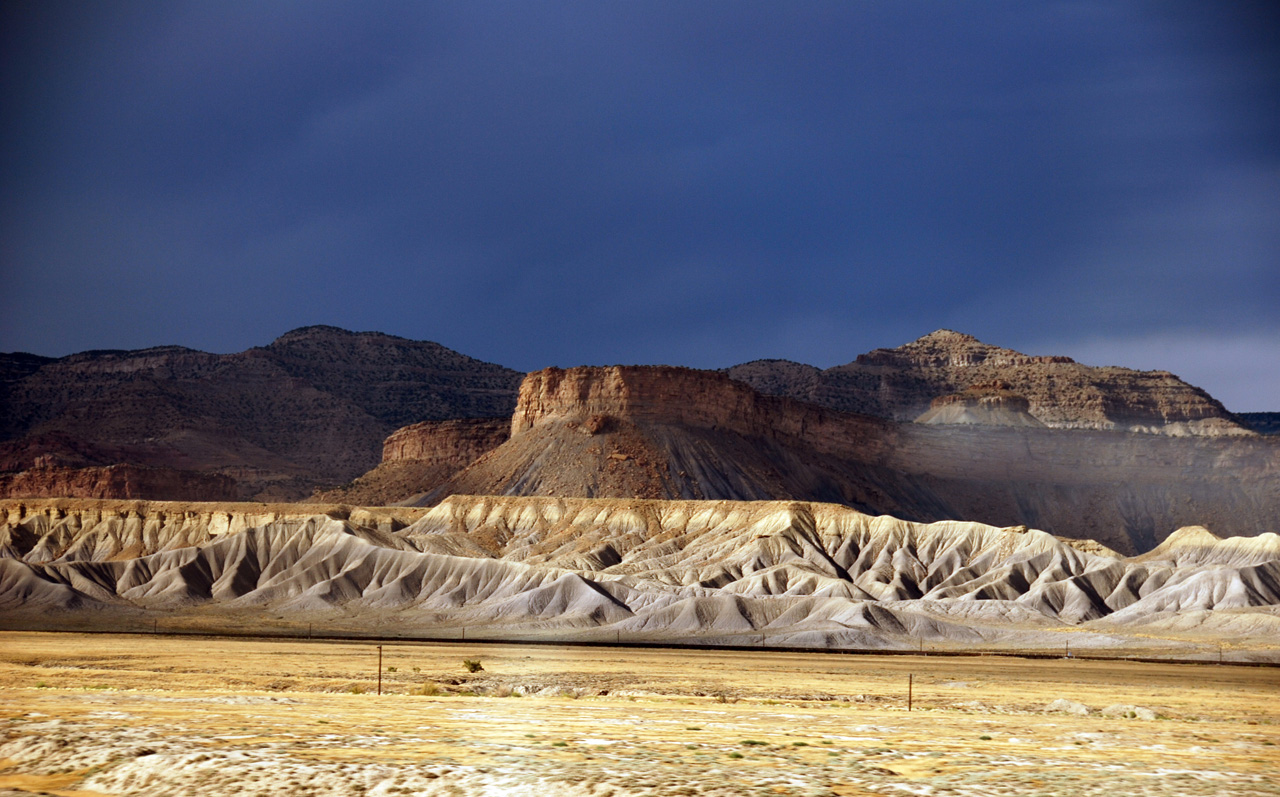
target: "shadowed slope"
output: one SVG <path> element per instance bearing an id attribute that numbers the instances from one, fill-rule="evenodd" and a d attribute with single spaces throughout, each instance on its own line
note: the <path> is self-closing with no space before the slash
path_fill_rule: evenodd
<path id="1" fill-rule="evenodd" d="M 425 420 L 475 416 L 506 416 L 511 412 L 520 373 L 459 354 L 435 343 L 320 326 L 292 330 L 268 345 L 222 356 L 173 346 L 135 351 L 86 351 L 55 360 L 18 355 L 0 355 L 0 368 L 10 376 L 0 384 L 0 470 L 25 471 L 40 462 L 76 468 L 122 463 L 220 473 L 239 482 L 242 496 L 289 500 L 308 495 L 317 483 L 342 483 L 375 466 L 383 439 L 398 427 Z M 143 494 L 175 497 L 186 494 L 157 487 Z"/>

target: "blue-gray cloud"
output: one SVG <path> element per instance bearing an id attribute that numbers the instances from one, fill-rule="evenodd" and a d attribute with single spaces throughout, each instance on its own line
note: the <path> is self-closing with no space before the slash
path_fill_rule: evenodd
<path id="1" fill-rule="evenodd" d="M 5 7 L 3 85 L 0 347 L 49 353 L 174 342 L 220 351 L 243 349 L 303 323 L 329 323 L 429 339 L 518 368 L 587 362 L 674 362 L 706 367 L 774 355 L 826 365 L 948 325 L 1014 348 L 1213 332 L 1215 341 L 1280 335 L 1280 75 L 1274 15 L 1267 4 L 1021 3 L 270 3 L 45 3 Z"/>

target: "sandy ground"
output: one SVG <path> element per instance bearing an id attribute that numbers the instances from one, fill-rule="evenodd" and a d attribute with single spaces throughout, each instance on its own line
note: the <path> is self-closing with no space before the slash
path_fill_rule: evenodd
<path id="1" fill-rule="evenodd" d="M 1280 794 L 1280 669 L 1255 667 L 1001 658 L 874 656 L 467 644 L 384 644 L 382 696 L 376 695 L 378 652 L 373 644 L 155 636 L 0 632 L 0 795 L 481 795 L 778 795 Z M 1059 697 L 1087 705 L 1087 716 L 1043 711 Z M 906 708 L 908 675 L 913 676 L 913 711 Z M 480 660 L 483 671 L 467 673 L 465 659 Z"/>

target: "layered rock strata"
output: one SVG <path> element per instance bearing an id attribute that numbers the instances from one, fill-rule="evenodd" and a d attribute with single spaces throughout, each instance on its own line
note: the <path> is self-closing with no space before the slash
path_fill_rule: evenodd
<path id="1" fill-rule="evenodd" d="M 511 424 L 507 418 L 480 418 L 422 422 L 404 427 L 395 431 L 383 442 L 382 464 L 407 460 L 454 466 L 461 469 L 509 439 Z"/>
<path id="2" fill-rule="evenodd" d="M 318 491 L 312 496 L 312 501 L 345 503 L 378 506 L 412 500 L 425 489 L 445 481 L 509 439 L 511 426 L 510 419 L 481 418 L 423 422 L 398 429 L 384 441 L 382 461 L 377 467 L 347 485 L 330 490 Z"/>
<path id="3" fill-rule="evenodd" d="M 0 460 L 11 470 L 26 469 L 36 457 L 48 456 L 71 468 L 123 464 L 234 474 L 244 498 L 293 500 L 308 495 L 316 485 L 346 482 L 377 464 L 385 437 L 405 424 L 462 417 L 510 417 L 521 375 L 515 371 L 467 357 L 435 343 L 325 327 L 307 327 L 287 333 L 266 346 L 224 356 L 172 346 L 136 351 L 93 351 L 55 359 L 19 354 L 0 355 Z"/>
<path id="4" fill-rule="evenodd" d="M 1280 412 L 1257 412 L 1255 413 L 1237 413 L 1235 417 L 1246 427 L 1262 435 L 1280 435 Z"/>
<path id="5" fill-rule="evenodd" d="M 977 383 L 1006 382 L 1011 391 L 1028 399 L 1028 412 L 1046 426 L 1057 428 L 1128 431 L 1177 436 L 1241 436 L 1253 434 L 1210 395 L 1165 371 L 1138 371 L 1117 367 L 1089 367 L 1064 356 L 1033 356 L 987 344 L 971 336 L 941 329 L 895 349 L 880 349 L 858 356 L 854 362 L 824 370 L 776 359 L 757 361 L 729 368 L 726 373 L 767 393 L 788 396 L 836 409 L 910 421 L 930 410 L 931 401 Z"/>
<path id="6" fill-rule="evenodd" d="M 1275 439 L 1255 437 L 1171 437 L 1081 430 L 898 423 L 763 394 L 722 374 L 667 367 L 547 369 L 528 376 L 521 388 L 510 440 L 419 499 L 425 505 L 450 494 L 492 494 L 757 500 L 783 498 L 830 501 L 919 521 L 971 519 L 998 525 L 1031 525 L 1068 537 L 1098 539 L 1120 551 L 1150 550 L 1177 527 L 1200 523 L 1237 536 L 1270 531 L 1280 510 L 1280 446 Z"/>
<path id="7" fill-rule="evenodd" d="M 54 495 L 72 498 L 144 498 L 156 495 L 172 496 L 173 500 L 196 501 L 219 501 L 236 500 L 238 493 L 236 481 L 228 475 L 128 465 L 80 468 L 57 467 L 41 463 L 40 466 L 18 472 L 0 473 L 0 498 L 30 498 Z"/>
<path id="8" fill-rule="evenodd" d="M 990 383 L 971 385 L 963 391 L 934 399 L 928 411 L 916 419 L 916 423 L 935 424 L 958 424 L 988 426 L 1019 426 L 1044 427 L 1043 423 L 1030 414 L 1030 403 L 1025 397 L 1013 392 L 1009 384 L 1000 380 Z"/>

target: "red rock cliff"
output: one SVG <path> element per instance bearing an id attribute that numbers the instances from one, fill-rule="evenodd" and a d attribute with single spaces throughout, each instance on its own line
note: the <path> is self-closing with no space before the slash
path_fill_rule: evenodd
<path id="1" fill-rule="evenodd" d="M 237 497 L 237 483 L 226 475 L 130 465 L 113 465 L 105 467 L 72 468 L 58 467 L 39 467 L 14 473 L 0 474 L 0 498 L 60 497 L 102 499 L 163 499 L 185 501 L 234 501 Z"/>
<path id="2" fill-rule="evenodd" d="M 728 431 L 746 436 L 801 441 L 818 452 L 844 453 L 857 446 L 864 456 L 872 456 L 885 446 L 895 424 L 872 417 L 826 410 L 819 406 L 781 397 L 763 395 L 747 385 L 716 372 L 664 366 L 612 366 L 606 367 L 551 368 L 529 374 L 522 384 L 511 429 L 513 437 L 540 424 L 557 421 L 581 421 L 601 417 L 617 417 L 632 423 L 650 423 Z"/>
<path id="3" fill-rule="evenodd" d="M 382 463 L 410 460 L 424 461 L 435 464 L 449 464 L 464 467 L 507 440 L 510 434 L 511 422 L 503 418 L 485 418 L 422 422 L 398 429 L 383 441 Z"/>

